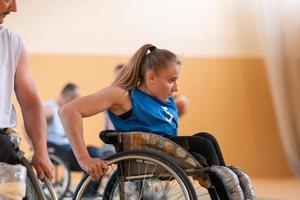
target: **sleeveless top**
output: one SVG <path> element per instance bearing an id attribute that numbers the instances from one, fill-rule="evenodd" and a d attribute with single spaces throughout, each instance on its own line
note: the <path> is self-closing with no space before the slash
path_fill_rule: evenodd
<path id="1" fill-rule="evenodd" d="M 137 88 L 135 88 L 130 92 L 132 105 L 132 109 L 130 114 L 125 119 L 115 115 L 114 113 L 109 110 L 108 111 L 109 116 L 114 126 L 117 131 L 125 132 L 136 131 L 141 131 L 158 134 L 164 136 L 176 136 L 178 127 L 178 114 L 176 105 L 174 101 L 173 97 L 170 97 L 167 102 L 164 102 L 159 99 L 144 92 Z"/>
<path id="2" fill-rule="evenodd" d="M 44 103 L 44 106 L 50 109 L 51 110 L 53 115 L 51 121 L 48 122 L 47 127 L 47 141 L 55 144 L 60 145 L 69 144 L 69 142 L 64 131 L 63 125 L 62 124 L 58 113 L 59 107 L 55 101 L 48 101 Z"/>
<path id="3" fill-rule="evenodd" d="M 16 116 L 16 112 L 13 103 L 13 95 L 15 83 L 15 75 L 17 66 L 21 53 L 23 46 L 21 38 L 16 34 L 8 30 L 0 25 L 0 128 L 15 127 L 17 121 Z"/>

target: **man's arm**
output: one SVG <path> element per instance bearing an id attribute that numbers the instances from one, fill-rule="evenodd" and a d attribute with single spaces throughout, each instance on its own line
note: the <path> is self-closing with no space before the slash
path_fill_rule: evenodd
<path id="1" fill-rule="evenodd" d="M 45 117 L 40 99 L 29 69 L 29 64 L 25 48 L 23 46 L 16 72 L 15 81 L 15 93 L 21 108 L 24 121 L 25 128 L 28 135 L 32 142 L 34 150 L 34 154 L 32 160 L 34 166 L 40 179 L 43 179 L 45 174 L 48 178 L 52 179 L 53 175 L 53 166 L 51 162 L 47 151 L 46 134 L 46 122 Z"/>

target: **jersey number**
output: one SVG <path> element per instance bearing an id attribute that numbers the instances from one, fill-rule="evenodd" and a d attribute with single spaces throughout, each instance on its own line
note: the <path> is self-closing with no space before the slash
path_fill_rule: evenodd
<path id="1" fill-rule="evenodd" d="M 172 119 L 174 118 L 172 114 L 169 112 L 167 107 L 162 107 L 162 108 L 168 116 L 168 117 L 165 118 L 165 120 L 169 123 L 171 123 Z"/>

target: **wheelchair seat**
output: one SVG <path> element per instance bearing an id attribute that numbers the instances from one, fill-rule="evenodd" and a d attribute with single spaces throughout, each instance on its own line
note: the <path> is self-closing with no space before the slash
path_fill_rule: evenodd
<path id="1" fill-rule="evenodd" d="M 158 153 L 166 156 L 171 158 L 185 171 L 187 175 L 191 176 L 201 182 L 203 186 L 210 187 L 211 184 L 209 180 L 208 173 L 209 168 L 201 165 L 195 157 L 181 146 L 165 137 L 155 134 L 143 132 L 118 132 L 110 130 L 106 130 L 100 132 L 99 136 L 102 141 L 109 144 L 113 144 L 117 152 L 129 150 L 143 150 Z"/>
<path id="2" fill-rule="evenodd" d="M 100 137 L 103 141 L 107 143 L 112 144 L 116 147 L 117 151 L 132 150 L 145 150 L 158 152 L 176 158 L 176 160 L 183 169 L 189 169 L 193 168 L 196 169 L 200 169 L 204 168 L 191 154 L 182 147 L 177 144 L 169 139 L 159 135 L 143 132 L 125 132 L 105 131 L 100 132 Z"/>

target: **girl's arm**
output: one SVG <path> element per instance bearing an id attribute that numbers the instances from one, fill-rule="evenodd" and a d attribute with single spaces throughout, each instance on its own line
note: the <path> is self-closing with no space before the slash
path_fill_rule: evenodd
<path id="1" fill-rule="evenodd" d="M 91 95 L 81 97 L 70 102 L 66 104 L 59 110 L 59 114 L 64 128 L 73 150 L 76 157 L 82 169 L 86 171 L 94 179 L 104 174 L 104 171 L 108 168 L 105 162 L 98 158 L 91 158 L 87 150 L 83 135 L 83 123 L 82 118 L 92 116 L 97 114 L 105 110 L 109 109 L 113 109 L 112 111 L 117 113 L 121 111 L 124 107 L 124 105 L 128 105 L 129 102 L 131 106 L 130 98 L 128 98 L 128 92 L 121 88 L 117 87 L 109 86 Z"/>

